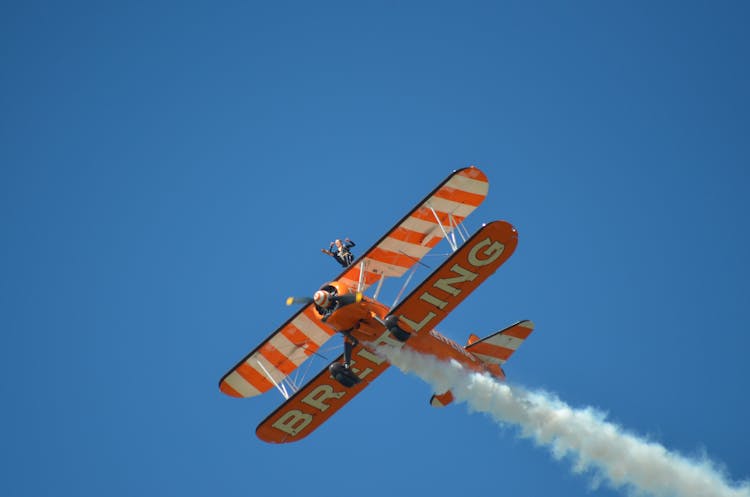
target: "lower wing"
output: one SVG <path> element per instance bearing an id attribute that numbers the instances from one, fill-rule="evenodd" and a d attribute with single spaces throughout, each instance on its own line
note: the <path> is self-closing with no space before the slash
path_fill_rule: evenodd
<path id="1" fill-rule="evenodd" d="M 360 392 L 389 367 L 389 363 L 384 359 L 375 355 L 360 345 L 353 348 L 351 369 L 362 381 L 349 388 L 344 387 L 332 377 L 327 366 L 314 378 L 259 424 L 255 432 L 261 440 L 271 443 L 286 443 L 298 441 L 311 433 Z M 331 365 L 340 364 L 343 359 L 343 355 L 334 360 Z"/>

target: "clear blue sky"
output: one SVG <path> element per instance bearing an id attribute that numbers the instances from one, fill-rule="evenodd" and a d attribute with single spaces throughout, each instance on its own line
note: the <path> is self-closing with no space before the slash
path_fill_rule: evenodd
<path id="1" fill-rule="evenodd" d="M 405 495 L 623 495 L 606 488 L 589 491 L 589 477 L 571 474 L 570 465 L 461 405 L 438 411 L 427 406 L 432 391 L 418 379 L 392 369 L 309 438 L 295 445 L 269 446 L 254 437 L 255 426 L 282 401 L 275 392 L 247 401 L 227 398 L 216 387 L 221 375 L 289 316 L 285 296 L 310 293 L 338 270 L 319 250 L 335 237 L 350 236 L 363 251 L 451 171 L 475 163 L 490 177 L 490 197 L 466 222 L 471 232 L 483 222 L 503 218 L 518 227 L 519 243 L 515 256 L 441 324 L 440 331 L 458 341 L 497 330 L 520 319 L 533 319 L 538 328 L 507 365 L 508 378 L 529 388 L 546 388 L 574 406 L 596 406 L 627 429 L 688 455 L 707 453 L 735 479 L 750 478 L 748 364 L 750 161 L 749 9 L 745 2 L 280 2 L 19 2 L 0 6 L 0 218 L 2 225 L 0 292 L 1 458 L 0 496 L 100 496 Z"/>

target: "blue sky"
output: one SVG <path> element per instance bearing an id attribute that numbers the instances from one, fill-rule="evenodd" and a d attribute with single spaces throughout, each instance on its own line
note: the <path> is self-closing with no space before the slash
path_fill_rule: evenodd
<path id="1" fill-rule="evenodd" d="M 596 406 L 625 428 L 687 455 L 707 454 L 735 480 L 750 478 L 748 366 L 750 127 L 748 6 L 743 2 L 387 2 L 231 2 L 26 3 L 0 6 L 0 217 L 3 226 L 0 289 L 0 368 L 2 379 L 0 494 L 9 496 L 260 495 L 384 494 L 485 495 L 623 495 L 608 488 L 589 490 L 589 476 L 571 474 L 570 465 L 461 405 L 438 411 L 427 406 L 432 391 L 418 379 L 392 369 L 308 439 L 295 445 L 269 446 L 254 437 L 255 426 L 282 401 L 274 392 L 247 401 L 224 397 L 216 386 L 221 375 L 289 316 L 285 296 L 308 294 L 337 273 L 337 265 L 318 251 L 334 238 L 348 236 L 364 251 L 452 170 L 475 163 L 490 177 L 490 196 L 466 222 L 470 231 L 493 219 L 506 219 L 519 229 L 519 247 L 511 259 L 439 326 L 440 331 L 461 343 L 471 333 L 485 335 L 521 319 L 533 319 L 537 330 L 505 367 L 510 379 L 531 389 L 545 388 L 574 406 Z"/>

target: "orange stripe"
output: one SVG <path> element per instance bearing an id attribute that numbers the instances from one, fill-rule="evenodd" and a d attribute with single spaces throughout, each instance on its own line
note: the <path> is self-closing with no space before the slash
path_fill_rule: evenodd
<path id="1" fill-rule="evenodd" d="M 430 222 L 437 225 L 435 216 L 429 208 L 420 208 L 413 213 L 410 217 L 424 221 Z M 443 225 L 444 226 L 450 225 L 449 220 L 449 214 L 441 211 L 436 210 L 435 212 Z M 459 216 L 453 215 L 453 219 L 456 224 L 460 224 L 466 218 Z"/>
<path id="2" fill-rule="evenodd" d="M 387 235 L 388 237 L 399 241 L 420 245 L 426 236 L 425 234 L 415 231 L 399 226 Z"/>
<path id="3" fill-rule="evenodd" d="M 281 334 L 296 346 L 301 348 L 307 356 L 311 356 L 316 349 L 317 351 L 318 345 L 313 340 L 306 335 L 299 329 L 290 324 L 281 329 Z"/>
<path id="4" fill-rule="evenodd" d="M 258 390 L 264 392 L 273 387 L 273 384 L 267 379 L 265 375 L 261 373 L 245 362 L 244 362 L 239 366 L 237 367 L 235 371 Z"/>
<path id="5" fill-rule="evenodd" d="M 469 167 L 459 171 L 456 174 L 456 176 L 462 176 L 487 183 L 488 183 L 487 177 L 483 171 L 479 169 L 474 166 L 469 166 Z"/>
<path id="6" fill-rule="evenodd" d="M 369 286 L 373 283 L 377 282 L 380 278 L 382 276 L 378 273 L 374 273 L 366 270 L 365 273 L 365 284 Z M 359 275 L 357 275 L 357 282 L 359 278 Z"/>
<path id="7" fill-rule="evenodd" d="M 318 323 L 318 318 L 315 313 L 313 306 L 309 306 L 303 310 L 303 314 L 309 318 L 312 322 L 316 326 L 330 336 L 332 336 L 337 332 L 329 327 Z"/>
<path id="8" fill-rule="evenodd" d="M 430 248 L 434 248 L 437 244 L 438 245 L 442 239 L 442 236 L 438 237 L 434 237 L 430 239 L 430 240 L 427 244 L 423 245 Z"/>
<path id="9" fill-rule="evenodd" d="M 358 278 L 356 279 L 342 278 L 338 281 L 345 285 L 349 290 L 353 292 L 357 289 L 359 282 Z M 370 273 L 372 272 L 365 272 L 365 287 L 368 287 L 378 280 L 380 278 L 380 274 Z"/>
<path id="10" fill-rule="evenodd" d="M 387 237 L 395 240 L 421 246 L 432 248 L 440 242 L 441 238 L 439 237 L 432 237 L 427 244 L 422 245 L 426 235 L 418 232 L 401 227 L 400 227 L 391 233 Z"/>
<path id="11" fill-rule="evenodd" d="M 413 258 L 402 254 L 376 247 L 370 253 L 369 257 L 380 262 L 393 265 L 399 266 L 407 269 L 414 265 L 417 261 L 417 258 Z"/>
<path id="12" fill-rule="evenodd" d="M 346 279 L 353 282 L 355 287 L 359 280 L 360 271 L 358 267 L 355 269 L 350 271 L 340 278 L 342 280 Z M 365 284 L 369 286 L 371 284 L 375 282 L 380 278 L 380 274 L 365 270 Z M 371 251 L 368 255 L 368 259 L 372 258 Z"/>
<path id="13" fill-rule="evenodd" d="M 472 353 L 476 353 L 493 357 L 500 359 L 506 360 L 513 354 L 514 350 L 484 342 L 478 343 L 472 346 L 469 350 Z"/>
<path id="14" fill-rule="evenodd" d="M 357 266 L 352 266 L 342 275 L 340 279 L 345 279 L 358 280 L 359 271 L 360 265 L 355 265 Z"/>
<path id="15" fill-rule="evenodd" d="M 352 279 L 347 276 L 339 279 L 339 282 L 345 285 L 349 290 L 353 292 L 357 289 L 359 282 L 358 277 Z M 381 275 L 380 273 L 376 273 L 365 271 L 365 287 L 369 287 L 380 279 Z"/>
<path id="16" fill-rule="evenodd" d="M 477 194 L 458 189 L 447 187 L 443 187 L 432 196 L 464 204 L 471 205 L 475 207 L 479 206 L 487 196 L 483 194 Z"/>
<path id="17" fill-rule="evenodd" d="M 513 337 L 523 340 L 529 336 L 532 331 L 532 329 L 522 326 L 518 325 L 505 330 L 501 334 Z"/>
<path id="18" fill-rule="evenodd" d="M 269 342 L 266 342 L 259 350 L 260 354 L 270 362 L 277 369 L 286 375 L 287 375 L 294 371 L 297 367 L 289 358 Z"/>
<path id="19" fill-rule="evenodd" d="M 227 395 L 234 397 L 240 398 L 244 397 L 229 385 L 227 381 L 222 381 L 220 385 L 220 390 Z"/>

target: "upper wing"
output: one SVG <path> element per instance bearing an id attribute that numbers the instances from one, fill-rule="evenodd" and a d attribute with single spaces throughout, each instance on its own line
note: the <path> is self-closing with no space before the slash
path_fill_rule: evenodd
<path id="1" fill-rule="evenodd" d="M 352 370 L 361 378 L 361 382 L 349 388 L 344 387 L 331 377 L 327 366 L 312 380 L 260 423 L 256 430 L 256 434 L 261 440 L 272 443 L 285 443 L 297 441 L 307 436 L 329 418 L 391 365 L 384 359 L 373 354 L 358 344 L 353 350 Z M 333 361 L 341 363 L 343 359 L 343 355 Z"/>
<path id="2" fill-rule="evenodd" d="M 267 391 L 279 383 L 298 367 L 306 359 L 321 347 L 336 332 L 317 320 L 311 303 L 298 312 L 222 377 L 220 381 L 220 390 L 226 394 L 235 397 L 251 397 Z"/>
<path id="3" fill-rule="evenodd" d="M 485 174 L 476 167 L 471 166 L 456 171 L 449 176 L 419 203 L 371 248 L 361 256 L 337 278 L 353 290 L 357 289 L 360 278 L 360 268 L 363 262 L 365 269 L 360 292 L 383 277 L 400 277 L 423 257 L 449 233 L 483 202 L 487 194 L 489 185 Z"/>
<path id="4" fill-rule="evenodd" d="M 401 276 L 419 260 L 445 236 L 443 230 L 449 232 L 469 215 L 487 197 L 488 183 L 485 174 L 476 167 L 467 167 L 456 171 L 449 176 L 402 219 L 370 249 L 358 259 L 337 278 L 353 289 L 357 288 L 360 277 L 360 266 L 364 261 L 365 271 L 362 290 L 382 277 Z M 280 382 L 298 367 L 304 360 L 320 348 L 335 332 L 314 317 L 312 306 L 308 305 L 291 318 L 220 379 L 220 391 L 235 397 L 251 397 L 267 391 Z"/>

